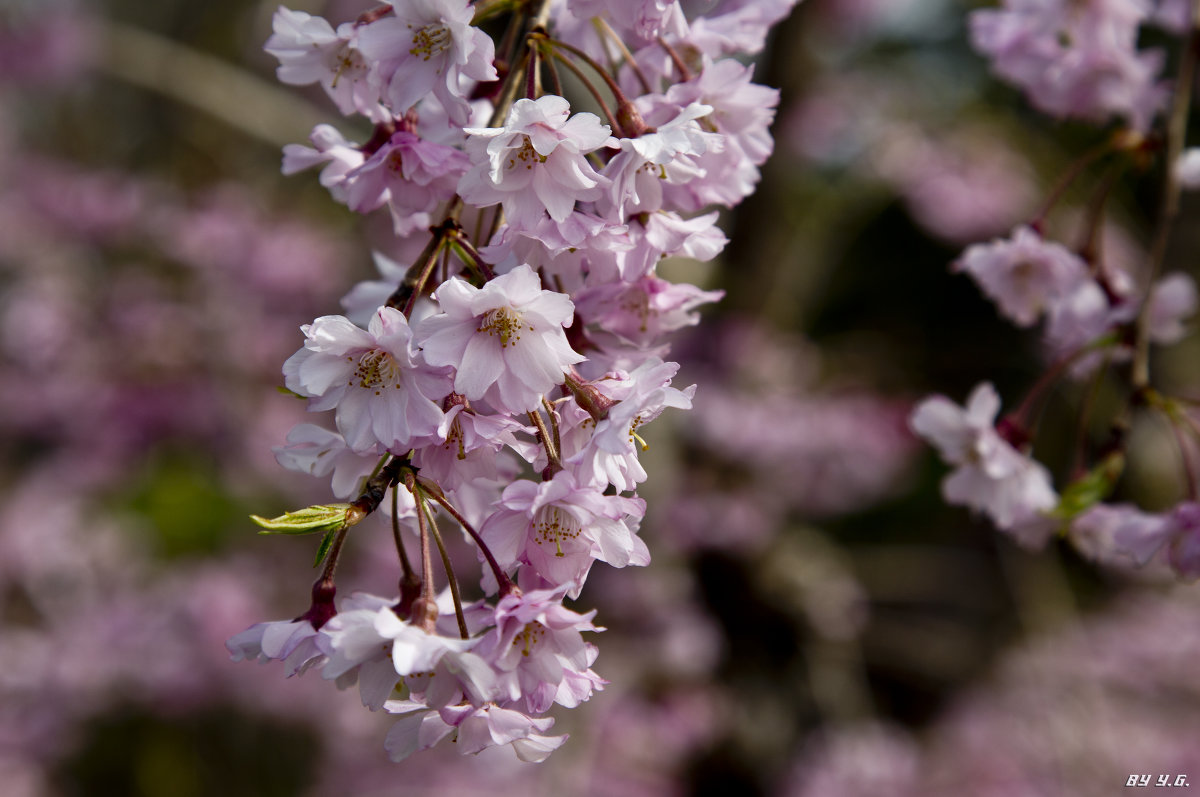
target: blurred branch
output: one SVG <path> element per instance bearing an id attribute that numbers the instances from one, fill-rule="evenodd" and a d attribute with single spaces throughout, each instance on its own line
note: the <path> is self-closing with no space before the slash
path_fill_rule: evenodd
<path id="1" fill-rule="evenodd" d="M 332 119 L 307 102 L 237 66 L 154 33 L 108 20 L 102 23 L 101 35 L 105 45 L 98 67 L 103 73 L 192 107 L 220 120 L 247 135 L 277 147 L 290 143 L 307 140 L 313 126 Z"/>

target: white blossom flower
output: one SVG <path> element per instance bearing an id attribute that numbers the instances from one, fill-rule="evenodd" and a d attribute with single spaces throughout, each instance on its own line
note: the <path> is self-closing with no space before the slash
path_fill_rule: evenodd
<path id="1" fill-rule="evenodd" d="M 490 704 L 478 707 L 467 704 L 432 710 L 418 701 L 396 700 L 386 702 L 384 709 L 401 717 L 388 734 L 384 745 L 392 761 L 400 762 L 415 752 L 429 748 L 448 736 L 453 736 L 459 754 L 476 754 L 489 747 L 511 745 L 519 760 L 539 763 L 566 741 L 567 736 L 544 736 L 554 723 L 553 717 L 534 718 L 512 709 Z"/>
<path id="2" fill-rule="evenodd" d="M 543 395 L 564 380 L 564 369 L 586 358 L 572 350 L 563 331 L 572 321 L 575 306 L 565 295 L 542 289 L 537 275 L 525 264 L 477 288 L 454 276 L 434 292 L 442 311 L 421 321 L 416 326 L 417 341 L 428 363 L 455 367 L 454 390 L 470 400 L 484 399 L 497 410 L 516 414 L 538 407 Z"/>
<path id="3" fill-rule="evenodd" d="M 372 318 L 366 332 L 341 316 L 323 316 L 302 328 L 307 338 L 304 346 L 284 363 L 287 388 L 310 399 L 310 409 L 316 411 L 335 409 L 335 422 L 350 448 L 359 453 L 374 451 L 379 447 L 404 452 L 418 440 L 435 436 L 442 419 L 441 399 L 450 392 L 450 371 L 431 367 L 418 358 L 411 348 L 412 333 L 403 314 L 393 308 L 381 307 Z"/>
<path id="4" fill-rule="evenodd" d="M 1047 308 L 1067 297 L 1083 282 L 1088 279 L 1088 268 L 1083 260 L 1058 243 L 1044 241 L 1038 233 L 1026 226 L 1016 228 L 1011 238 L 971 246 L 954 265 L 954 269 L 969 274 L 979 285 L 983 292 L 997 304 L 1001 313 L 1019 326 L 1026 327 L 1033 325 Z"/>
<path id="5" fill-rule="evenodd" d="M 479 206 L 501 203 L 509 223 L 528 229 L 536 225 L 546 212 L 557 222 L 564 221 L 572 213 L 576 201 L 591 201 L 599 198 L 609 181 L 595 171 L 583 156 L 611 142 L 610 129 L 591 113 L 570 114 L 570 105 L 562 96 L 546 95 L 536 100 L 522 99 L 514 104 L 504 128 L 466 128 L 470 135 L 466 147 L 474 166 L 460 180 L 458 190 L 464 200 Z"/>
<path id="6" fill-rule="evenodd" d="M 1056 506 L 1058 498 L 1052 487 L 1049 472 L 1039 463 L 1020 452 L 998 434 L 993 425 L 1000 408 L 1000 400 L 991 384 L 983 383 L 972 392 L 964 409 L 941 395 L 928 398 L 915 409 L 910 419 L 912 429 L 935 446 L 945 461 L 958 467 L 942 482 L 943 496 L 949 502 L 985 512 L 999 528 L 1013 533 L 1042 519 L 1043 514 Z M 1038 534 L 1017 535 L 1019 540 L 1031 546 L 1044 542 L 1048 529 L 1038 527 Z"/>
<path id="7" fill-rule="evenodd" d="M 646 448 L 638 429 L 656 418 L 667 408 L 690 409 L 695 384 L 681 391 L 670 384 L 680 366 L 676 363 L 663 361 L 656 357 L 649 357 L 629 373 L 620 372 L 591 383 L 609 398 L 617 401 L 609 410 L 606 417 L 595 423 L 593 432 L 577 450 L 570 449 L 571 443 L 564 434 L 565 461 L 582 483 L 604 490 L 610 483 L 619 491 L 632 490 L 649 476 L 638 460 L 638 452 Z"/>
<path id="8" fill-rule="evenodd" d="M 604 494 L 592 487 L 581 485 L 569 471 L 562 471 L 541 484 L 526 480 L 515 481 L 504 490 L 498 509 L 484 524 L 479 532 L 502 567 L 510 568 L 522 561 L 555 586 L 568 585 L 568 596 L 577 598 L 594 560 L 604 561 L 614 567 L 643 566 L 649 563 L 649 551 L 635 532 L 646 507 L 641 499 Z"/>
<path id="9" fill-rule="evenodd" d="M 393 15 L 381 18 L 361 27 L 358 33 L 358 48 L 371 63 L 370 81 L 387 101 L 395 115 L 401 116 L 430 92 L 438 99 L 456 124 L 468 124 L 471 108 L 463 93 L 462 81 L 492 81 L 498 77 L 494 65 L 494 44 L 486 33 L 471 25 L 474 11 L 468 0 L 407 0 L 392 4 Z"/>
<path id="10" fill-rule="evenodd" d="M 280 60 L 276 75 L 281 82 L 292 85 L 305 85 L 319 83 L 343 114 L 361 113 L 376 121 L 383 121 L 388 115 L 378 102 L 379 92 L 368 84 L 367 62 L 357 47 L 360 28 L 352 23 L 341 24 L 336 31 L 326 19 L 280 6 L 273 18 L 273 33 L 264 46 L 265 50 Z"/>

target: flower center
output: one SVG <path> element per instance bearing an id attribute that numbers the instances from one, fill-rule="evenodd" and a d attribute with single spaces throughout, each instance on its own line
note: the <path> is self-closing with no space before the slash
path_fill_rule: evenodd
<path id="1" fill-rule="evenodd" d="M 385 351 L 380 349 L 374 349 L 366 352 L 359 357 L 357 365 L 348 384 L 350 386 L 357 386 L 367 389 L 373 389 L 376 395 L 381 395 L 382 388 L 389 387 L 400 389 L 400 381 L 401 373 L 399 365 L 393 357 Z M 348 355 L 347 360 L 353 362 L 353 357 Z"/>
<path id="2" fill-rule="evenodd" d="M 528 136 L 524 136 L 522 147 L 510 156 L 508 162 L 508 168 L 513 169 L 517 167 L 519 161 L 524 164 L 526 169 L 532 169 L 535 163 L 545 163 L 548 156 L 539 154 L 534 148 Z"/>
<path id="3" fill-rule="evenodd" d="M 515 647 L 522 646 L 522 656 L 528 657 L 532 651 L 544 636 L 546 632 L 546 627 L 537 621 L 533 621 L 525 626 L 522 631 L 515 636 L 512 644 Z"/>
<path id="4" fill-rule="evenodd" d="M 561 543 L 565 540 L 572 540 L 578 538 L 582 529 L 580 523 L 571 515 L 554 506 L 550 506 L 541 510 L 535 520 L 533 529 L 535 542 L 540 545 L 553 543 L 556 548 L 556 556 L 560 557 L 564 556 Z"/>
<path id="5" fill-rule="evenodd" d="M 490 336 L 499 336 L 502 348 L 516 344 L 520 339 L 522 329 L 533 331 L 533 326 L 524 325 L 522 315 L 509 307 L 501 307 L 490 311 L 483 316 L 476 332 L 485 332 Z"/>
<path id="6" fill-rule="evenodd" d="M 351 80 L 358 80 L 362 75 L 352 74 L 360 72 L 365 73 L 366 65 L 359 53 L 347 44 L 341 47 L 337 52 L 334 63 L 334 76 L 330 86 L 335 90 L 344 74 L 351 73 Z"/>
<path id="7" fill-rule="evenodd" d="M 643 290 L 629 290 L 619 303 L 621 309 L 639 318 L 640 322 L 639 331 L 645 334 L 648 330 L 650 315 L 657 312 L 650 308 L 650 296 Z"/>
<path id="8" fill-rule="evenodd" d="M 447 437 L 443 445 L 443 449 L 448 451 L 457 448 L 456 455 L 458 460 L 465 460 L 467 455 L 465 449 L 465 443 L 460 421 L 459 417 L 455 417 L 451 424 Z"/>
<path id="9" fill-rule="evenodd" d="M 648 450 L 649 446 L 641 436 L 636 431 L 643 422 L 642 416 L 638 415 L 631 423 L 628 435 L 628 440 L 630 444 L 634 444 L 635 440 L 640 447 L 642 451 Z"/>
<path id="10" fill-rule="evenodd" d="M 409 53 L 426 61 L 450 48 L 452 36 L 450 31 L 446 26 L 439 23 L 431 23 L 421 28 L 415 29 Z"/>

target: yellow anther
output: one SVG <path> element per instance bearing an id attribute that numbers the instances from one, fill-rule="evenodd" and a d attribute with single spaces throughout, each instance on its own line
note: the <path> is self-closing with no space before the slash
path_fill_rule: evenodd
<path id="1" fill-rule="evenodd" d="M 452 38 L 449 29 L 443 25 L 436 23 L 432 23 L 421 28 L 415 30 L 412 40 L 412 46 L 409 53 L 419 57 L 426 61 L 449 48 Z"/>
<path id="2" fill-rule="evenodd" d="M 578 521 L 572 516 L 556 507 L 552 506 L 542 510 L 534 524 L 534 540 L 540 545 L 554 543 L 556 550 L 555 557 L 563 557 L 562 542 L 569 539 L 576 539 L 580 534 L 582 529 Z"/>
<path id="3" fill-rule="evenodd" d="M 477 331 L 499 336 L 502 348 L 515 343 L 520 339 L 523 327 L 532 331 L 532 327 L 524 327 L 521 315 L 509 307 L 499 307 L 485 314 L 481 320 Z"/>

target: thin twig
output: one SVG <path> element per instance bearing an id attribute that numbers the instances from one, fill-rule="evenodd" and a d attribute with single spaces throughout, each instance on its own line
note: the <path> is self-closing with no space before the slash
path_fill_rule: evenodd
<path id="1" fill-rule="evenodd" d="M 417 481 L 426 494 L 446 510 L 460 525 L 473 540 L 480 549 L 500 586 L 500 592 L 503 596 L 514 590 L 515 586 L 479 534 L 464 516 L 453 507 L 441 492 L 440 488 L 424 479 L 417 477 Z"/>
<path id="2" fill-rule="evenodd" d="M 662 36 L 657 36 L 657 42 L 667 53 L 675 68 L 679 73 L 681 82 L 686 82 L 692 79 L 692 73 L 679 54 Z"/>
<path id="3" fill-rule="evenodd" d="M 549 474 L 543 473 L 543 478 L 548 479 L 563 468 L 557 447 L 544 422 L 539 411 L 535 409 L 527 412 L 528 416 L 536 428 L 539 439 L 546 451 L 548 464 L 546 470 Z"/>
<path id="4" fill-rule="evenodd" d="M 1087 151 L 1070 165 L 1067 169 L 1058 179 L 1040 208 L 1028 225 L 1032 228 L 1039 231 L 1049 213 L 1062 197 L 1066 191 L 1086 168 L 1102 157 L 1114 151 L 1114 144 L 1111 138 Z"/>
<path id="5" fill-rule="evenodd" d="M 597 17 L 592 20 L 608 40 L 612 41 L 621 52 L 637 78 L 645 94 L 653 93 L 650 83 L 631 52 L 622 39 L 612 28 L 606 20 L 601 17 Z M 617 74 L 614 67 L 613 72 Z"/>
<path id="6" fill-rule="evenodd" d="M 605 100 L 596 87 L 587 77 L 581 69 L 560 53 L 554 50 L 551 55 L 575 74 L 596 101 L 614 133 L 620 132 L 622 129 L 615 116 Z"/>
<path id="7" fill-rule="evenodd" d="M 461 638 L 465 640 L 469 638 L 469 634 L 464 616 L 459 585 L 443 540 L 431 510 L 427 502 L 423 491 L 419 491 L 419 511 L 424 512 L 428 521 L 430 531 L 439 551 L 450 589 Z"/>

